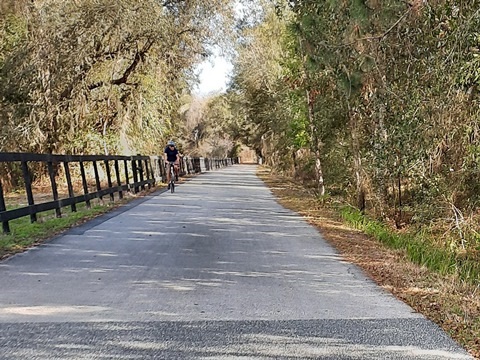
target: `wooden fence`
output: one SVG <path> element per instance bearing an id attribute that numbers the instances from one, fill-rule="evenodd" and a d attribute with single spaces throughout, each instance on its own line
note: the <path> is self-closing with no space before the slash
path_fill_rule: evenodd
<path id="1" fill-rule="evenodd" d="M 118 192 L 118 198 L 122 199 L 125 191 L 136 193 L 147 188 L 152 188 L 160 181 L 165 181 L 166 177 L 163 156 L 140 156 L 77 155 L 58 155 L 23 153 L 0 153 L 0 165 L 16 170 L 21 177 L 26 195 L 26 205 L 7 210 L 4 191 L 0 178 L 0 220 L 5 234 L 10 232 L 9 221 L 30 215 L 30 222 L 36 222 L 38 213 L 55 209 L 55 216 L 61 217 L 62 208 L 70 206 L 72 212 L 76 212 L 76 204 L 85 203 L 88 209 L 91 205 L 90 201 L 95 198 L 101 199 L 105 196 L 109 196 L 110 200 L 114 202 L 114 194 Z M 180 176 L 216 169 L 237 163 L 239 159 L 221 159 L 193 158 L 183 157 L 180 163 Z M 49 182 L 50 201 L 45 201 L 34 194 L 32 183 L 33 168 L 37 171 L 43 167 L 43 172 L 48 172 Z M 63 197 L 59 191 L 59 186 L 66 190 Z M 76 178 L 81 183 L 74 187 Z"/>

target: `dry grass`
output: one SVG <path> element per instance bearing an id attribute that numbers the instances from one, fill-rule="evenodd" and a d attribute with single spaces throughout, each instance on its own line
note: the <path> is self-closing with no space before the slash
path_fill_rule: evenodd
<path id="1" fill-rule="evenodd" d="M 337 248 L 346 260 L 359 266 L 377 283 L 381 286 L 440 326 L 477 359 L 480 359 L 480 285 L 476 286 L 463 283 L 453 277 L 443 277 L 424 268 L 409 262 L 402 251 L 389 249 L 379 242 L 367 236 L 361 232 L 350 228 L 344 224 L 337 213 L 327 206 L 322 206 L 314 194 L 287 179 L 273 175 L 263 168 L 258 174 L 268 186 L 282 205 L 301 214 L 313 225 L 317 227 L 327 241 Z"/>

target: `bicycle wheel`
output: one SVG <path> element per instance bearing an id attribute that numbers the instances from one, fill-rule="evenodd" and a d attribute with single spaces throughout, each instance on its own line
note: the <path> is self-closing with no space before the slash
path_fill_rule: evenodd
<path id="1" fill-rule="evenodd" d="M 171 193 L 174 193 L 175 185 L 175 183 L 172 179 L 170 186 Z"/>

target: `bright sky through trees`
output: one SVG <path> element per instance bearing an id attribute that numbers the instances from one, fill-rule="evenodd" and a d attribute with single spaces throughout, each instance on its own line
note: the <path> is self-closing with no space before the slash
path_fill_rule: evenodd
<path id="1" fill-rule="evenodd" d="M 232 69 L 232 64 L 223 57 L 219 55 L 215 55 L 211 60 L 207 60 L 200 64 L 198 68 L 200 84 L 194 88 L 194 94 L 203 96 L 214 93 L 224 92 L 226 89 L 229 75 Z"/>
<path id="2" fill-rule="evenodd" d="M 222 56 L 222 52 L 219 48 L 215 48 L 211 57 L 200 64 L 196 69 L 200 82 L 201 83 L 193 88 L 193 92 L 195 95 L 206 96 L 210 94 L 216 94 L 225 92 L 228 84 L 230 74 L 233 69 L 233 65 L 226 57 Z M 249 8 L 254 9 L 253 4 L 256 2 L 247 1 L 249 5 L 246 8 L 244 0 L 239 0 L 234 2 L 234 6 L 237 20 L 244 18 L 246 9 Z"/>

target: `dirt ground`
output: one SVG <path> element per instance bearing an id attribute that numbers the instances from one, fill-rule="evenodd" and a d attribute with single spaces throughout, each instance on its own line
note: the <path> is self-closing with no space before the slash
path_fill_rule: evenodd
<path id="1" fill-rule="evenodd" d="M 321 205 L 312 193 L 298 185 L 280 177 L 274 176 L 264 169 L 259 174 L 282 205 L 303 215 L 310 223 L 318 228 L 323 237 L 337 249 L 346 260 L 357 265 L 379 285 L 440 326 L 477 359 L 480 359 L 480 285 L 476 286 L 463 283 L 453 278 L 441 277 L 425 268 L 409 262 L 403 252 L 389 249 L 379 242 L 367 236 L 361 232 L 350 228 L 343 223 L 337 213 L 327 207 Z"/>

